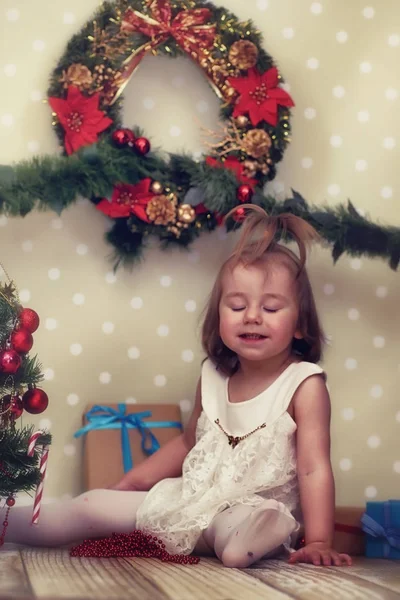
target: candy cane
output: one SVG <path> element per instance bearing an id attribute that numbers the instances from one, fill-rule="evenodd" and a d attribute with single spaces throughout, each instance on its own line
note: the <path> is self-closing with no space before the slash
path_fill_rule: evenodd
<path id="1" fill-rule="evenodd" d="M 43 435 L 43 432 L 39 430 L 33 434 L 32 435 L 29 440 L 28 447 L 28 456 L 33 457 L 36 444 L 39 437 Z"/>
<path id="2" fill-rule="evenodd" d="M 46 472 L 47 464 L 48 460 L 49 446 L 45 444 L 42 448 L 39 470 L 40 472 L 40 480 L 36 490 L 32 519 L 32 524 L 37 524 L 38 522 L 40 511 L 44 485 L 44 480 Z M 38 438 L 44 433 L 41 431 L 36 431 L 31 437 L 28 444 L 28 455 L 33 456 L 34 451 Z"/>

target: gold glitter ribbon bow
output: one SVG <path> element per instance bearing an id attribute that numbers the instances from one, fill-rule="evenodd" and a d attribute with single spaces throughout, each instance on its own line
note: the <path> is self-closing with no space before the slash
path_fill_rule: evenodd
<path id="1" fill-rule="evenodd" d="M 128 8 L 122 17 L 121 30 L 128 33 L 139 32 L 149 37 L 150 41 L 134 51 L 130 57 L 125 61 L 126 67 L 123 76 L 123 83 L 112 103 L 117 99 L 128 82 L 134 70 L 141 60 L 146 52 L 164 42 L 170 37 L 174 38 L 181 48 L 193 58 L 198 58 L 198 52 L 213 45 L 216 33 L 216 24 L 207 23 L 211 16 L 211 11 L 206 8 L 181 10 L 172 20 L 172 8 L 169 0 L 149 0 L 149 8 L 151 16 L 132 9 Z"/>
<path id="2" fill-rule="evenodd" d="M 207 24 L 212 12 L 206 8 L 182 10 L 172 20 L 172 8 L 169 0 L 152 0 L 149 5 L 151 16 L 145 15 L 128 7 L 122 19 L 121 30 L 129 32 L 138 31 L 151 38 L 151 45 L 155 46 L 165 41 L 172 36 L 183 49 L 187 53 L 195 52 L 198 48 L 208 48 L 213 44 L 216 32 L 216 24 Z"/>

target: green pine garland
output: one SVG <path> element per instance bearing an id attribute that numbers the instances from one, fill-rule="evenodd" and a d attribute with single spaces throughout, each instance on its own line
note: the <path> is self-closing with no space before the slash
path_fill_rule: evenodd
<path id="1" fill-rule="evenodd" d="M 223 159 L 232 159 L 241 170 L 239 177 L 229 168 L 216 168 L 203 159 L 197 162 L 189 156 L 152 151 L 144 155 L 133 150 L 134 144 L 116 147 L 113 132 L 122 126 L 122 96 L 115 100 L 119 77 L 124 77 L 125 61 L 146 44 L 153 40 L 145 30 L 149 18 L 158 21 L 154 9 L 158 0 L 118 0 L 114 2 L 103 2 L 101 7 L 79 32 L 70 39 L 65 52 L 51 75 L 48 96 L 64 102 L 72 85 L 78 86 L 81 99 L 98 96 L 98 110 L 112 121 L 112 126 L 98 132 L 97 143 L 82 147 L 70 155 L 37 157 L 13 166 L 0 166 L 0 212 L 13 216 L 24 216 L 34 209 L 53 209 L 59 214 L 81 196 L 89 198 L 95 206 L 105 199 L 113 206 L 116 186 L 123 184 L 133 186 L 144 180 L 160 183 L 167 197 L 177 202 L 175 222 L 146 221 L 134 211 L 128 216 L 114 218 L 105 239 L 113 246 L 114 266 L 132 266 L 141 256 L 149 236 L 158 236 L 162 247 L 177 245 L 186 248 L 204 231 L 211 231 L 220 225 L 221 217 L 241 202 L 240 188 L 251 178 L 252 200 L 274 214 L 290 211 L 311 223 L 331 246 L 334 262 L 344 253 L 388 259 L 391 268 L 396 269 L 400 258 L 400 232 L 398 228 L 381 226 L 358 214 L 351 203 L 330 208 L 311 207 L 299 193 L 281 202 L 262 193 L 264 185 L 275 177 L 277 164 L 282 158 L 290 138 L 290 111 L 287 105 L 278 105 L 277 122 L 274 126 L 265 118 L 254 125 L 249 118 L 240 124 L 233 116 L 235 102 L 229 95 L 230 77 L 250 78 L 250 68 L 233 66 L 230 52 L 234 44 L 245 44 L 256 52 L 255 69 L 262 78 L 272 71 L 276 64 L 262 46 L 261 34 L 250 21 L 242 22 L 231 12 L 203 0 L 171 0 L 171 22 L 185 10 L 206 9 L 205 26 L 215 26 L 216 37 L 205 55 L 197 45 L 194 59 L 213 81 L 214 88 L 222 97 L 221 118 L 226 128 L 226 136 L 234 135 L 240 143 L 231 147 Z M 264 171 L 259 166 L 252 175 L 244 171 L 245 162 L 256 162 L 248 146 L 242 144 L 248 133 L 266 136 L 271 144 L 262 157 Z M 172 58 L 187 54 L 171 34 L 151 49 Z M 123 25 L 130 10 L 143 15 L 141 26 L 132 31 L 124 31 Z M 53 123 L 56 134 L 63 145 L 67 138 L 59 117 L 53 113 Z M 215 64 L 224 70 L 224 78 L 218 82 L 212 73 Z M 182 205 L 194 216 L 189 222 L 178 216 Z M 209 155 L 218 159 L 222 156 L 217 149 L 212 149 Z M 132 130 L 137 139 L 144 134 L 135 126 Z M 235 224 L 229 222 L 228 231 Z"/>
<path id="2" fill-rule="evenodd" d="M 297 192 L 293 190 L 293 197 L 281 202 L 265 197 L 259 203 L 268 213 L 279 214 L 283 212 L 290 212 L 302 218 L 308 222 L 319 232 L 322 237 L 332 248 L 332 256 L 335 264 L 343 253 L 356 257 L 365 256 L 371 258 L 381 258 L 387 260 L 391 269 L 397 270 L 400 259 L 400 228 L 380 225 L 363 216 L 358 212 L 349 200 L 347 205 L 341 204 L 323 209 L 315 206 L 309 206 L 302 196 Z"/>
<path id="3" fill-rule="evenodd" d="M 34 208 L 44 209 L 49 208 L 59 213 L 65 208 L 74 203 L 79 196 L 100 198 L 108 194 L 115 180 L 135 182 L 153 172 L 160 182 L 166 182 L 170 172 L 179 185 L 187 187 L 193 182 L 192 187 L 204 194 L 205 203 L 213 210 L 221 210 L 220 200 L 230 185 L 234 188 L 236 184 L 234 177 L 228 171 L 207 169 L 187 156 L 171 155 L 168 173 L 165 163 L 156 155 L 144 157 L 138 156 L 126 149 L 116 149 L 107 138 L 100 142 L 69 157 L 45 157 L 32 159 L 7 170 L 8 184 L 0 187 L 0 205 L 3 211 L 13 216 L 24 216 Z M 359 214 L 350 203 L 324 208 L 309 205 L 299 193 L 295 192 L 292 197 L 282 201 L 260 194 L 254 197 L 254 201 L 270 213 L 277 214 L 288 211 L 300 216 L 314 226 L 326 242 L 332 246 L 332 254 L 335 262 L 344 253 L 354 256 L 364 256 L 386 259 L 392 269 L 397 269 L 400 258 L 400 228 L 380 225 Z M 139 231 L 135 234 L 128 228 L 126 219 L 118 219 L 106 235 L 108 241 L 115 247 L 114 259 L 116 266 L 121 262 L 126 266 L 134 264 L 140 256 L 137 249 L 142 249 L 147 235 Z M 165 237 L 160 239 L 166 245 L 173 243 L 188 246 L 205 229 L 212 230 L 217 226 L 214 216 L 208 220 L 206 214 L 203 218 L 204 228 L 186 230 L 186 236 L 179 239 Z M 235 201 L 226 203 L 228 209 L 235 205 Z M 157 235 L 158 231 L 155 226 L 152 234 Z M 223 181 L 218 180 L 223 174 Z"/>

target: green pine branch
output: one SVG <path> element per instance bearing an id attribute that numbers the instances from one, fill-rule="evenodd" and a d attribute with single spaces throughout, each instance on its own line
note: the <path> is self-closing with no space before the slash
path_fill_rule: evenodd
<path id="1" fill-rule="evenodd" d="M 38 384 L 43 380 L 42 367 L 38 360 L 37 355 L 31 358 L 27 355 L 22 357 L 22 361 L 21 366 L 13 377 L 14 379 L 14 384 L 16 388 L 23 387 L 34 386 Z M 1 384 L 1 375 L 4 374 L 0 374 L 0 386 Z"/>
<path id="2" fill-rule="evenodd" d="M 0 296 L 0 348 L 4 347 L 5 344 L 13 328 L 16 318 L 16 312 L 14 308 Z"/>
<path id="3" fill-rule="evenodd" d="M 34 427 L 27 427 L 21 430 L 13 429 L 3 429 L 0 433 L 0 497 L 6 497 L 21 491 L 26 492 L 32 492 L 40 481 L 39 460 L 42 446 L 51 445 L 51 436 L 47 431 L 38 438 L 33 457 L 28 456 L 27 453 L 29 440 L 34 431 Z"/>
<path id="4" fill-rule="evenodd" d="M 285 212 L 290 212 L 302 218 L 308 222 L 319 232 L 322 237 L 332 248 L 332 256 L 335 263 L 344 252 L 356 257 L 365 256 L 372 258 L 383 258 L 388 260 L 391 269 L 397 270 L 400 259 L 400 227 L 386 226 L 375 223 L 367 217 L 360 215 L 349 200 L 347 205 L 341 204 L 334 207 L 327 206 L 322 209 L 315 206 L 310 206 L 300 194 L 293 190 L 293 197 L 278 203 L 275 198 L 267 197 L 261 198 L 260 205 L 271 214 L 279 214 Z"/>

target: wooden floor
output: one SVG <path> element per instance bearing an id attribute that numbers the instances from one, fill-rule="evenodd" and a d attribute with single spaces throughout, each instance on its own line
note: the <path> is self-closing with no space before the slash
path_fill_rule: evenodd
<path id="1" fill-rule="evenodd" d="M 202 558 L 198 565 L 188 566 L 164 563 L 154 559 L 111 559 L 71 558 L 67 549 L 41 549 L 5 545 L 0 552 L 0 600 L 31 600 L 35 599 L 60 600 L 90 600 L 94 599 L 115 600 L 284 600 L 292 599 L 317 600 L 400 600 L 400 562 L 359 558 L 351 568 L 315 567 L 311 565 L 288 565 L 285 561 L 273 560 L 261 562 L 250 568 L 242 570 L 224 568 L 216 559 Z"/>

